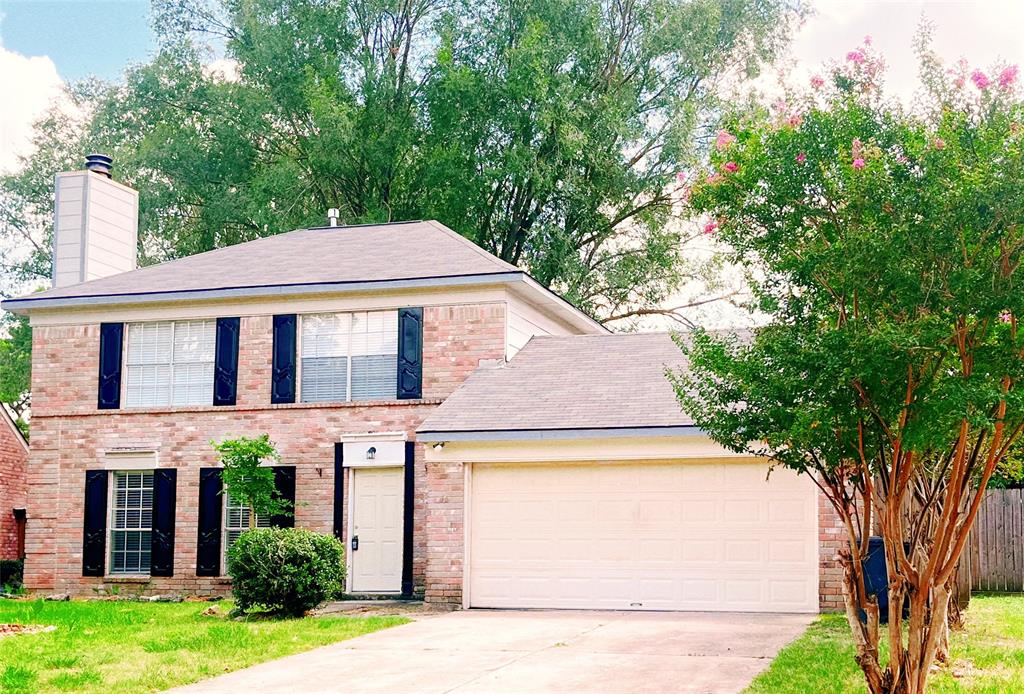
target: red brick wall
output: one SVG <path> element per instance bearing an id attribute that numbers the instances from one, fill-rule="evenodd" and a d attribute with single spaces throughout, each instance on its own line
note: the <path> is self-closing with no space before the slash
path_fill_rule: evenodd
<path id="1" fill-rule="evenodd" d="M 818 491 L 819 519 L 819 563 L 820 567 L 819 586 L 819 607 L 822 612 L 839 612 L 844 610 L 842 587 L 842 570 L 837 556 L 842 543 L 846 542 L 846 533 L 838 514 L 823 493 Z"/>
<path id="2" fill-rule="evenodd" d="M 28 455 L 18 434 L 11 430 L 9 423 L 0 415 L 0 559 L 18 559 L 17 542 L 17 526 L 12 509 L 26 507 L 26 470 Z"/>
<path id="3" fill-rule="evenodd" d="M 504 304 L 426 307 L 424 318 L 424 400 L 363 403 L 269 405 L 272 333 L 270 316 L 242 317 L 239 357 L 238 404 L 233 407 L 199 407 L 106 411 L 96 410 L 99 325 L 36 327 L 33 337 L 33 444 L 28 479 L 32 494 L 27 537 L 26 585 L 32 590 L 89 593 L 107 583 L 103 579 L 81 577 L 82 515 L 85 470 L 104 467 L 104 450 L 124 446 L 157 447 L 159 464 L 178 468 L 174 578 L 153 578 L 145 585 L 122 587 L 122 591 L 215 593 L 226 590 L 223 580 L 195 577 L 198 481 L 199 468 L 217 464 L 210 442 L 237 435 L 269 433 L 286 465 L 297 466 L 296 525 L 328 533 L 333 530 L 334 446 L 342 434 L 376 431 L 406 431 L 410 436 L 428 413 L 478 366 L 480 359 L 500 359 L 504 353 Z M 427 538 L 437 510 L 429 507 L 427 491 L 445 483 L 451 471 L 424 465 L 422 451 L 418 448 L 416 467 L 414 578 L 419 592 L 430 583 L 437 562 L 427 555 Z M 428 591 L 432 595 L 458 601 L 457 593 Z"/>

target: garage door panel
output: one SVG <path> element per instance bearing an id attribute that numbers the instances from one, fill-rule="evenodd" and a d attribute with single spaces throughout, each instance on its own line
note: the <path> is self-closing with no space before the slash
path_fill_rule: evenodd
<path id="1" fill-rule="evenodd" d="M 800 611 L 817 611 L 817 557 L 816 500 L 814 484 L 787 471 L 774 472 L 770 484 L 765 481 L 766 465 L 692 462 L 559 465 L 476 465 L 471 476 L 469 599 L 474 607 Z"/>

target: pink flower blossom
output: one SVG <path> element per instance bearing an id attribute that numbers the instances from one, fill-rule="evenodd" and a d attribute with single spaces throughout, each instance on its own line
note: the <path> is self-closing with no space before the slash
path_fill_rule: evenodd
<path id="1" fill-rule="evenodd" d="M 851 151 L 852 157 L 856 159 L 861 157 L 863 145 L 861 140 L 858 138 L 853 138 L 851 145 Z"/>
<path id="2" fill-rule="evenodd" d="M 975 86 L 980 90 L 984 90 L 990 85 L 990 81 L 986 74 L 980 70 L 975 70 L 971 75 L 971 79 Z"/>
<path id="3" fill-rule="evenodd" d="M 725 179 L 719 172 L 715 172 L 708 175 L 706 179 L 706 184 L 713 185 L 721 182 Z"/>
<path id="4" fill-rule="evenodd" d="M 703 234 L 709 235 L 715 233 L 718 228 L 718 224 L 715 220 L 711 220 L 706 223 L 703 229 Z"/>
<path id="5" fill-rule="evenodd" d="M 852 163 L 853 168 L 859 170 L 865 168 L 865 160 L 862 158 L 855 158 Z"/>
<path id="6" fill-rule="evenodd" d="M 957 89 L 961 89 L 965 86 L 966 80 L 963 75 L 958 75 L 954 80 L 954 84 Z"/>
<path id="7" fill-rule="evenodd" d="M 810 78 L 810 83 L 812 87 L 816 90 L 821 88 L 825 84 L 825 80 L 821 76 L 816 74 Z"/>
<path id="8" fill-rule="evenodd" d="M 846 59 L 848 62 L 852 62 L 858 65 L 862 64 L 865 60 L 866 57 L 864 53 L 860 48 L 847 52 Z"/>
<path id="9" fill-rule="evenodd" d="M 681 172 L 677 172 L 676 177 L 677 182 L 681 184 L 685 182 L 686 180 L 686 175 L 684 172 L 680 171 Z"/>
<path id="10" fill-rule="evenodd" d="M 1012 316 L 1010 312 L 1005 310 L 999 314 L 999 318 L 1002 323 L 1010 323 L 1012 320 Z"/>
<path id="11" fill-rule="evenodd" d="M 945 143 L 943 139 L 939 138 L 935 138 L 933 141 L 933 145 L 936 150 L 943 150 L 945 147 Z"/>
<path id="12" fill-rule="evenodd" d="M 1010 88 L 1015 84 L 1018 76 L 1018 65 L 1012 65 L 1003 69 L 998 78 L 997 81 L 1000 88 L 1005 90 Z"/>
<path id="13" fill-rule="evenodd" d="M 802 124 L 803 120 L 803 116 L 800 114 L 792 114 L 787 120 L 787 124 L 792 127 L 797 128 Z"/>
<path id="14" fill-rule="evenodd" d="M 872 44 L 872 36 L 870 35 L 866 35 L 863 40 L 864 45 L 868 46 Z"/>
<path id="15" fill-rule="evenodd" d="M 732 173 L 736 172 L 739 168 L 738 164 L 732 161 L 728 161 L 723 165 L 723 169 L 727 172 Z"/>
<path id="16" fill-rule="evenodd" d="M 801 152 L 796 155 L 796 161 L 801 164 L 805 163 L 806 159 L 806 154 L 803 152 Z"/>
<path id="17" fill-rule="evenodd" d="M 718 150 L 724 150 L 736 141 L 736 137 L 725 130 L 720 130 L 717 134 L 715 142 L 715 145 Z"/>

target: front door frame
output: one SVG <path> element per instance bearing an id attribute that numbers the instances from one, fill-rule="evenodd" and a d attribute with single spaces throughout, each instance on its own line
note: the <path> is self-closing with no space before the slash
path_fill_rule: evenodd
<path id="1" fill-rule="evenodd" d="M 394 594 L 406 598 L 412 598 L 414 593 L 413 566 L 415 490 L 415 442 L 406 440 L 405 432 L 389 433 L 378 434 L 356 434 L 344 435 L 335 447 L 335 474 L 341 478 L 336 480 L 335 505 L 344 508 L 347 518 L 345 524 L 345 537 L 341 538 L 337 531 L 338 513 L 335 514 L 336 534 L 339 540 L 344 539 L 346 567 L 345 593 L 352 593 L 354 556 L 351 548 L 355 500 L 355 469 L 373 467 L 403 468 L 403 509 L 402 566 L 401 591 Z M 377 446 L 384 455 L 368 460 L 365 454 L 367 447 L 381 442 L 384 446 Z M 400 441 L 400 448 L 394 445 Z"/>

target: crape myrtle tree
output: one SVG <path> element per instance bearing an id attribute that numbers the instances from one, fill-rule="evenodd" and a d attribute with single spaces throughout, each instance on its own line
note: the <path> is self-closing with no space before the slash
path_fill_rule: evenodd
<path id="1" fill-rule="evenodd" d="M 714 439 L 733 451 L 751 452 L 812 477 L 842 520 L 848 546 L 841 554 L 845 608 L 861 668 L 871 692 L 924 692 L 931 665 L 943 653 L 952 581 L 988 482 L 1018 441 L 1024 424 L 1022 395 L 1024 291 L 1020 266 L 1024 244 L 1024 113 L 1018 93 L 1016 66 L 974 71 L 964 61 L 947 70 L 932 56 L 926 31 L 918 40 L 924 89 L 912 111 L 884 101 L 880 93 L 882 62 L 866 42 L 812 81 L 806 94 L 725 119 L 706 173 L 696 178 L 688 199 L 707 231 L 731 247 L 734 260 L 748 269 L 756 306 L 766 322 L 749 337 L 731 337 L 700 332 L 679 341 L 691 363 L 687 372 L 672 374 L 683 409 Z M 887 631 L 882 630 L 877 599 L 866 591 L 862 563 L 874 528 L 884 537 L 890 596 Z M 889 659 L 882 658 L 881 638 L 887 638 Z"/>

